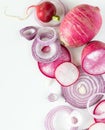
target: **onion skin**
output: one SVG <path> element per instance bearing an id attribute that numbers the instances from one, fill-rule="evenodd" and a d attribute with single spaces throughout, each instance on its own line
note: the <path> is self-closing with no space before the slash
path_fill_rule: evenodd
<path id="1" fill-rule="evenodd" d="M 105 82 L 102 76 L 101 75 L 93 76 L 86 73 L 85 73 L 81 67 L 78 67 L 80 72 L 80 75 L 78 80 L 76 80 L 78 81 L 68 87 L 62 87 L 62 95 L 69 104 L 77 108 L 84 109 L 87 107 L 87 102 L 90 96 L 98 92 L 103 92 L 104 94 L 105 90 Z M 96 96 L 92 101 L 90 105 L 94 105 L 96 103 L 100 100 L 102 96 Z M 80 91 L 78 90 L 81 90 L 80 87 L 83 87 L 81 86 L 85 87 L 86 91 L 85 92 L 82 88 L 82 90 L 81 92 L 83 93 L 79 93 Z"/>
<path id="2" fill-rule="evenodd" d="M 95 75 L 104 74 L 105 72 L 105 68 L 104 70 L 105 66 L 104 59 L 105 55 L 104 57 L 105 53 L 104 55 L 105 51 L 105 43 L 100 41 L 92 41 L 88 43 L 84 48 L 82 52 L 82 56 L 81 59 L 82 63 L 82 67 L 84 70 L 85 71 L 90 74 Z M 93 57 L 91 58 L 86 58 L 90 56 L 89 55 L 93 55 Z M 95 51 L 97 54 L 97 56 L 94 55 Z M 100 54 L 97 53 L 100 52 Z"/>
<path id="3" fill-rule="evenodd" d="M 66 46 L 75 47 L 81 46 L 87 43 L 94 38 L 94 37 L 99 31 L 101 27 L 102 23 L 102 17 L 100 13 L 100 11 L 98 7 L 96 7 L 86 4 L 83 4 L 79 5 L 75 7 L 67 13 L 63 20 L 62 21 L 59 28 L 60 39 L 63 41 Z"/>

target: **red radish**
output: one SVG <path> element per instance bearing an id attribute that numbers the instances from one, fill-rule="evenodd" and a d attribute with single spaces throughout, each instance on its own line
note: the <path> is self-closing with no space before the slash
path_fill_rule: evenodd
<path id="1" fill-rule="evenodd" d="M 94 123 L 94 124 L 90 126 L 88 130 L 105 130 L 105 124 L 103 123 Z"/>
<path id="2" fill-rule="evenodd" d="M 85 71 L 90 74 L 94 75 L 101 74 L 105 73 L 105 43 L 104 43 L 100 41 L 92 41 L 86 46 L 85 46 L 82 52 L 82 66 Z"/>
<path id="3" fill-rule="evenodd" d="M 61 64 L 56 68 L 55 73 L 55 77 L 58 82 L 64 87 L 66 87 L 72 84 L 77 81 L 77 80 L 79 77 L 79 71 L 75 65 L 73 63 L 69 62 L 65 62 Z"/>
<path id="4" fill-rule="evenodd" d="M 36 15 L 40 21 L 41 20 L 43 22 L 48 22 L 52 20 L 52 17 L 56 15 L 56 9 L 55 5 L 51 2 L 45 1 L 46 2 L 41 2 L 41 3 L 35 6 L 35 5 L 30 6 L 29 5 L 28 10 L 33 7 L 34 8 L 36 9 Z"/>
<path id="5" fill-rule="evenodd" d="M 94 114 L 96 115 L 100 115 L 104 113 L 105 113 L 105 100 L 103 100 L 99 102 L 96 106 L 94 110 Z M 96 123 L 97 122 L 105 123 L 105 118 L 103 119 L 94 119 Z"/>
<path id="6" fill-rule="evenodd" d="M 61 53 L 59 57 L 59 58 L 54 61 L 50 63 L 48 63 L 38 62 L 38 66 L 41 72 L 46 76 L 51 78 L 55 78 L 55 77 L 54 73 L 57 66 L 66 61 L 71 61 L 71 57 L 69 52 L 67 48 L 62 45 L 61 48 Z"/>
<path id="7" fill-rule="evenodd" d="M 59 31 L 60 35 L 60 39 L 63 41 L 66 46 L 77 47 L 77 46 L 81 46 L 89 42 L 99 31 L 101 27 L 102 23 L 102 19 L 99 8 L 97 7 L 92 6 L 87 4 L 83 4 L 79 5 L 75 7 L 67 13 L 63 20 L 62 21 L 60 25 Z"/>

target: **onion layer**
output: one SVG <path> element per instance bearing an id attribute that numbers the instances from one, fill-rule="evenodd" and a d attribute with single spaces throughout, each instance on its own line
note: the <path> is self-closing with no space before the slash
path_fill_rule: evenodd
<path id="1" fill-rule="evenodd" d="M 22 36 L 28 40 L 31 40 L 35 38 L 33 37 L 35 37 L 37 32 L 37 28 L 33 26 L 29 26 L 22 28 L 20 31 L 21 36 Z"/>
<path id="2" fill-rule="evenodd" d="M 101 92 L 105 92 L 105 83 L 103 77 L 100 75 L 94 76 L 90 75 L 85 72 L 79 67 L 80 73 L 79 79 L 77 80 L 78 81 L 68 87 L 64 88 L 63 86 L 62 89 L 62 94 L 66 101 L 73 106 L 77 108 L 79 108 L 83 109 L 87 107 L 87 102 L 90 96 L 91 96 L 96 93 Z M 89 105 L 92 105 L 96 103 L 100 100 L 102 96 L 100 97 L 101 96 L 96 96 L 92 101 L 91 99 L 91 104 Z"/>
<path id="3" fill-rule="evenodd" d="M 73 108 L 72 110 L 69 106 L 60 106 L 56 107 L 50 111 L 47 115 L 45 119 L 45 126 L 46 130 L 55 130 L 54 125 L 54 118 L 58 112 L 63 111 L 67 113 L 69 115 L 73 112 Z M 78 128 L 76 127 L 72 127 L 70 126 L 69 130 L 78 130 Z M 65 118 L 64 121 L 66 120 Z"/>

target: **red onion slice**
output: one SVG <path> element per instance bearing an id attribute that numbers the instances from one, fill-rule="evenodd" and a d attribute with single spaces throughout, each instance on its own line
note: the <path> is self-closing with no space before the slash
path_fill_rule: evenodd
<path id="1" fill-rule="evenodd" d="M 41 20 L 38 19 L 36 13 L 35 14 L 35 19 L 39 25 L 44 26 L 50 26 L 51 27 L 58 26 L 61 22 L 67 12 L 67 7 L 65 7 L 61 0 L 41 0 L 39 3 L 39 4 L 46 1 L 52 2 L 56 8 L 56 16 L 57 14 L 60 18 L 60 20 L 58 21 L 51 20 L 51 21 L 46 23 L 41 21 Z"/>
<path id="2" fill-rule="evenodd" d="M 95 76 L 91 75 L 88 74 L 81 69 L 81 67 L 78 67 L 80 72 L 80 75 L 78 80 L 73 84 L 68 87 L 62 87 L 62 94 L 66 101 L 71 105 L 77 108 L 83 109 L 87 107 L 87 102 L 89 98 L 89 97 L 98 92 L 105 92 L 105 82 L 102 76 L 100 75 Z M 96 103 L 100 100 L 102 96 L 97 96 L 92 100 L 90 105 L 92 105 Z"/>
<path id="3" fill-rule="evenodd" d="M 55 126 L 56 126 L 54 123 L 54 119 L 56 115 L 60 112 L 62 112 L 63 113 L 64 111 L 64 116 L 66 117 L 71 116 L 69 115 L 73 112 L 73 108 L 72 110 L 69 106 L 60 106 L 53 108 L 47 115 L 45 118 L 45 126 L 46 130 L 56 130 Z M 78 130 L 78 127 L 75 127 L 67 126 L 68 128 L 68 130 Z M 63 124 L 64 122 L 65 124 L 68 118 L 63 118 L 64 120 Z M 69 119 L 68 122 L 70 123 Z M 57 121 L 56 119 L 55 121 Z"/>
<path id="4" fill-rule="evenodd" d="M 26 27 L 21 29 L 20 32 L 21 36 L 22 36 L 28 40 L 31 40 L 35 38 L 37 32 L 37 28 L 33 26 L 28 26 Z"/>
<path id="5" fill-rule="evenodd" d="M 40 28 L 39 28 L 37 32 L 37 36 L 36 36 L 37 38 L 37 42 L 43 45 L 49 45 L 55 41 L 56 41 L 57 37 L 57 33 L 54 28 L 50 27 L 42 27 Z"/>
<path id="6" fill-rule="evenodd" d="M 66 61 L 70 62 L 71 60 L 71 55 L 67 48 L 62 45 L 61 46 L 61 53 L 59 57 L 54 61 L 50 63 L 48 63 L 38 62 L 38 66 L 41 72 L 46 76 L 51 78 L 55 78 L 55 72 L 54 74 L 56 67 L 57 69 L 57 66 Z"/>
<path id="7" fill-rule="evenodd" d="M 35 60 L 39 62 L 48 63 L 49 63 L 56 60 L 60 55 L 61 53 L 61 47 L 60 42 L 61 41 L 57 40 L 56 41 L 51 43 L 50 45 L 46 46 L 43 45 L 37 42 L 37 39 L 35 39 L 32 46 L 32 54 Z"/>
<path id="8" fill-rule="evenodd" d="M 102 96 L 100 97 L 105 96 L 105 93 L 96 93 L 90 97 L 87 103 L 87 109 L 90 115 L 96 119 L 105 119 L 105 112 L 104 112 L 100 114 L 94 114 L 94 113 L 90 108 L 90 104 L 92 100 L 95 100 L 93 99 L 97 96 Z"/>

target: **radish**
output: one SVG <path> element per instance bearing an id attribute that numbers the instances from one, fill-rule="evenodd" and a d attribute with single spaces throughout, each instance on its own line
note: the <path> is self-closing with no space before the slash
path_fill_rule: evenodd
<path id="1" fill-rule="evenodd" d="M 101 74 L 105 73 L 105 44 L 103 42 L 99 41 L 92 41 L 86 46 L 85 46 L 82 52 L 82 68 L 88 73 L 94 75 Z"/>
<path id="2" fill-rule="evenodd" d="M 93 126 L 92 124 L 88 130 L 105 130 L 105 124 L 103 123 L 94 123 Z"/>
<path id="3" fill-rule="evenodd" d="M 102 17 L 100 13 L 100 9 L 97 7 L 92 6 L 87 4 L 82 4 L 80 5 L 79 5 L 75 7 L 67 13 L 63 20 L 62 21 L 59 28 L 60 39 L 63 41 L 66 46 L 77 47 L 77 46 L 81 46 L 89 42 L 99 31 L 101 27 L 102 23 Z"/>
<path id="4" fill-rule="evenodd" d="M 79 71 L 75 65 L 73 63 L 69 62 L 65 62 L 61 64 L 56 68 L 55 73 L 55 77 L 58 82 L 63 86 L 66 87 L 72 84 L 77 81 L 77 80 L 79 77 Z"/>
<path id="5" fill-rule="evenodd" d="M 46 76 L 51 78 L 55 78 L 55 74 L 54 73 L 57 66 L 66 61 L 71 61 L 71 56 L 67 48 L 62 45 L 61 46 L 61 53 L 59 57 L 54 61 L 50 63 L 48 63 L 38 62 L 38 66 L 40 71 Z"/>
<path id="6" fill-rule="evenodd" d="M 100 115 L 104 113 L 105 113 L 105 100 L 103 100 L 99 102 L 96 106 L 94 110 L 94 114 L 96 115 Z M 105 118 L 103 119 L 95 119 L 94 118 L 95 122 L 100 122 L 105 123 Z"/>

